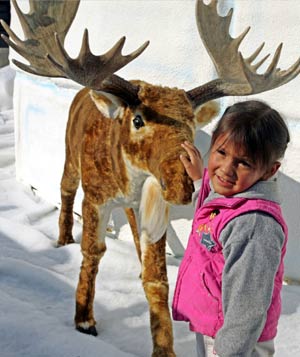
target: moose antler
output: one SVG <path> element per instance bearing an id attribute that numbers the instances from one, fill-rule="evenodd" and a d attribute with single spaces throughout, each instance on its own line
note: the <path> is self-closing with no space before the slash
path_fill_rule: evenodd
<path id="1" fill-rule="evenodd" d="M 278 47 L 272 61 L 265 73 L 259 75 L 256 71 L 265 61 L 270 55 L 266 56 L 256 64 L 252 64 L 262 50 L 264 43 L 258 47 L 256 51 L 248 58 L 244 58 L 238 49 L 242 41 L 250 29 L 249 26 L 238 38 L 232 38 L 229 33 L 229 29 L 233 12 L 232 8 L 225 17 L 218 15 L 217 8 L 217 0 L 211 0 L 210 4 L 205 5 L 202 0 L 197 0 L 196 13 L 197 24 L 200 36 L 216 68 L 219 78 L 204 85 L 193 89 L 186 93 L 195 107 L 211 99 L 215 99 L 219 97 L 231 95 L 239 95 L 238 96 L 255 94 L 276 88 L 290 81 L 300 73 L 300 58 L 288 70 L 280 70 L 277 67 L 282 47 L 282 43 Z"/>
<path id="2" fill-rule="evenodd" d="M 150 42 L 145 43 L 134 52 L 126 56 L 121 55 L 125 40 L 124 36 L 108 52 L 100 56 L 96 56 L 91 53 L 89 46 L 87 29 L 85 31 L 79 56 L 75 59 L 70 58 L 64 48 L 64 40 L 67 32 L 75 16 L 80 0 L 66 1 L 44 0 L 45 1 L 30 0 L 30 10 L 29 14 L 22 13 L 15 0 L 12 0 L 21 23 L 26 38 L 25 42 L 18 38 L 4 21 L 0 22 L 13 41 L 2 35 L 3 39 L 20 54 L 30 62 L 29 66 L 13 59 L 15 65 L 28 72 L 43 76 L 69 78 L 83 85 L 96 90 L 103 90 L 113 93 L 117 93 L 127 101 L 138 102 L 137 94 L 139 87 L 113 74 L 141 54 Z M 202 0 L 197 0 L 196 15 L 198 30 L 204 44 L 216 68 L 219 78 L 203 85 L 185 92 L 194 107 L 213 99 L 230 95 L 250 95 L 276 88 L 288 82 L 298 75 L 300 71 L 300 58 L 288 70 L 281 70 L 277 68 L 282 47 L 282 43 L 278 46 L 272 61 L 265 73 L 259 75 L 256 71 L 270 55 L 265 57 L 255 65 L 253 63 L 263 48 L 264 42 L 249 58 L 244 58 L 238 49 L 242 41 L 248 32 L 250 27 L 235 39 L 230 36 L 229 31 L 233 10 L 223 17 L 217 13 L 217 0 L 211 0 L 210 5 L 205 5 Z"/>
<path id="3" fill-rule="evenodd" d="M 18 16 L 26 39 L 23 41 L 15 34 L 5 22 L 1 20 L 2 25 L 10 37 L 10 39 L 3 35 L 4 41 L 27 60 L 31 64 L 28 66 L 16 60 L 12 60 L 14 64 L 25 71 L 42 76 L 57 77 L 64 77 L 64 74 L 59 71 L 48 62 L 45 57 L 47 53 L 55 55 L 57 51 L 57 46 L 53 34 L 57 33 L 61 43 L 64 43 L 65 37 L 75 17 L 79 4 L 79 0 L 65 2 L 59 1 L 41 1 L 29 0 L 30 9 L 28 14 L 24 14 L 19 7 L 16 0 L 11 0 Z"/>
<path id="4" fill-rule="evenodd" d="M 135 51 L 128 55 L 124 56 L 120 54 L 125 42 L 125 37 L 123 37 L 107 52 L 100 56 L 93 55 L 90 50 L 88 38 L 88 30 L 84 32 L 81 49 L 78 57 L 75 59 L 70 58 L 64 48 L 64 41 L 66 35 L 76 14 L 80 0 L 66 1 L 45 0 L 43 1 L 29 0 L 30 10 L 28 14 L 24 14 L 19 7 L 16 0 L 12 0 L 14 6 L 22 26 L 25 37 L 25 41 L 20 40 L 16 35 L 4 21 L 0 21 L 10 38 L 2 36 L 5 42 L 26 59 L 31 65 L 27 65 L 16 60 L 12 60 L 14 64 L 23 70 L 30 73 L 42 76 L 68 78 L 82 85 L 95 90 L 104 90 L 115 92 L 124 93 L 124 98 L 133 101 L 137 101 L 137 97 L 138 87 L 123 79 L 112 74 L 130 62 L 142 53 L 148 45 L 149 41 L 145 43 Z"/>
<path id="5" fill-rule="evenodd" d="M 149 41 L 146 42 L 135 51 L 128 55 L 124 56 L 121 54 L 126 38 L 122 37 L 110 50 L 103 55 L 96 56 L 91 53 L 89 46 L 88 36 L 88 32 L 86 29 L 83 36 L 81 49 L 78 57 L 75 59 L 70 58 L 63 46 L 57 34 L 55 34 L 55 38 L 58 50 L 60 61 L 48 53 L 46 57 L 59 72 L 64 73 L 66 77 L 87 87 L 97 90 L 103 89 L 103 80 L 130 62 L 142 53 L 148 45 Z"/>

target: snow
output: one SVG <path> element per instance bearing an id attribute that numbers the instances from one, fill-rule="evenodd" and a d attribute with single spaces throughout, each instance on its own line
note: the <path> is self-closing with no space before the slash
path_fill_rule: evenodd
<path id="1" fill-rule="evenodd" d="M 74 329 L 73 320 L 75 302 L 74 297 L 81 261 L 80 243 L 81 223 L 75 222 L 74 228 L 75 244 L 59 248 L 54 247 L 58 234 L 58 209 L 37 196 L 35 192 L 17 181 L 15 177 L 14 124 L 11 93 L 14 75 L 9 67 L 0 69 L 1 88 L 0 93 L 0 239 L 1 246 L 0 255 L 0 353 L 1 357 L 83 357 L 98 356 L 115 357 L 150 356 L 152 347 L 149 323 L 148 307 L 139 276 L 140 268 L 127 222 L 123 223 L 120 233 L 128 235 L 128 239 L 106 239 L 108 250 L 101 263 L 97 281 L 94 309 L 99 335 L 95 337 L 81 334 Z M 276 357 L 300 356 L 300 285 L 283 285 L 283 309 L 276 340 Z M 195 339 L 193 334 L 189 332 L 187 324 L 174 322 L 175 349 L 178 357 L 195 356 Z M 180 260 L 169 254 L 167 258 L 171 301 Z M 188 232 L 190 228 L 190 221 L 184 218 L 177 221 L 180 231 Z M 120 216 L 120 222 L 125 220 Z"/>

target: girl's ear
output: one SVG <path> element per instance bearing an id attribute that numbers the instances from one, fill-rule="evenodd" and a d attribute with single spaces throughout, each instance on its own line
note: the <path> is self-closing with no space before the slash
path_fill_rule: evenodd
<path id="1" fill-rule="evenodd" d="M 277 172 L 281 165 L 281 163 L 277 161 L 276 161 L 267 172 L 263 175 L 262 180 L 267 180 L 271 177 Z"/>

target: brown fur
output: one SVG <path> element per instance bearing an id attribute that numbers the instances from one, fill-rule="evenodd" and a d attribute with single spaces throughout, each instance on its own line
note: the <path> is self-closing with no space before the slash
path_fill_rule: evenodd
<path id="1" fill-rule="evenodd" d="M 200 108 L 196 111 L 195 116 L 197 125 L 202 127 L 203 126 L 211 121 L 211 118 L 217 115 L 219 111 L 219 107 L 217 103 L 215 102 L 209 102 L 204 105 L 199 107 Z"/>
<path id="2" fill-rule="evenodd" d="M 142 262 L 141 257 L 141 249 L 139 236 L 138 229 L 136 221 L 136 218 L 133 210 L 129 208 L 125 208 L 125 210 L 126 216 L 130 226 L 134 240 L 135 246 L 139 261 Z"/>
<path id="3" fill-rule="evenodd" d="M 165 250 L 166 236 L 165 232 L 168 212 L 168 206 L 161 206 L 164 227 L 159 231 L 151 217 L 158 213 L 159 198 L 174 204 L 185 204 L 190 202 L 193 186 L 184 169 L 179 157 L 183 150 L 180 145 L 185 140 L 193 141 L 195 129 L 194 113 L 184 91 L 180 90 L 154 86 L 141 82 L 139 94 L 141 104 L 135 107 L 130 107 L 118 99 L 102 93 L 97 93 L 84 89 L 77 94 L 71 106 L 66 134 L 66 159 L 61 185 L 61 193 L 62 205 L 59 224 L 60 230 L 58 244 L 63 245 L 73 242 L 72 231 L 73 220 L 72 215 L 73 204 L 76 191 L 81 180 L 84 193 L 82 209 L 83 221 L 83 231 L 81 245 L 83 258 L 76 295 L 76 308 L 75 321 L 76 327 L 89 333 L 96 324 L 93 313 L 93 303 L 95 291 L 95 281 L 100 260 L 106 250 L 105 239 L 106 227 L 111 210 L 118 206 L 124 206 L 132 230 L 138 255 L 142 264 L 142 282 L 149 305 L 151 330 L 153 341 L 153 356 L 174 356 L 172 327 L 168 305 L 168 283 L 166 269 Z M 155 186 L 150 182 L 147 192 L 147 207 L 140 207 L 144 184 L 149 176 L 154 178 Z M 144 119 L 144 126 L 138 129 L 133 126 L 133 118 L 138 114 Z M 136 219 L 139 209 L 145 210 L 141 224 L 141 242 Z M 107 117 L 111 109 L 115 119 Z"/>

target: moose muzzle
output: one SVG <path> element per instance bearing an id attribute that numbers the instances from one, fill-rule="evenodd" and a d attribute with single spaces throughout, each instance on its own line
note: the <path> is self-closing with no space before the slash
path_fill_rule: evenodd
<path id="1" fill-rule="evenodd" d="M 192 194 L 194 190 L 193 182 L 192 181 L 187 174 L 179 158 L 177 159 L 167 160 L 160 164 L 159 170 L 160 176 L 159 181 L 161 186 L 163 198 L 169 203 L 178 205 L 188 204 L 191 202 Z"/>

